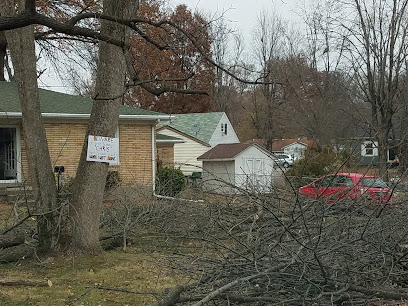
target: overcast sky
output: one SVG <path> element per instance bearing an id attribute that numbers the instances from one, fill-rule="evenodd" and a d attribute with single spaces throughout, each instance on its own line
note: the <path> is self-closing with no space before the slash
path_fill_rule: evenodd
<path id="1" fill-rule="evenodd" d="M 238 30 L 244 37 L 244 45 L 250 48 L 251 40 L 251 34 L 257 22 L 257 19 L 262 11 L 272 14 L 279 14 L 283 19 L 290 20 L 295 23 L 300 23 L 302 19 L 298 16 L 302 12 L 303 2 L 312 0 L 221 0 L 169 0 L 170 7 L 174 8 L 179 4 L 186 4 L 190 10 L 202 13 L 206 16 L 219 17 L 222 15 L 229 24 L 230 28 Z M 53 72 L 50 66 L 46 73 L 41 77 L 39 85 L 48 89 L 65 92 L 69 92 L 70 88 L 68 84 L 62 84 Z"/>
<path id="2" fill-rule="evenodd" d="M 257 22 L 257 19 L 261 11 L 263 11 L 280 15 L 283 19 L 292 21 L 296 23 L 302 22 L 299 16 L 302 10 L 305 0 L 222 0 L 169 0 L 171 6 L 173 7 L 183 3 L 187 5 L 190 10 L 204 13 L 205 15 L 216 16 L 222 15 L 229 21 L 232 28 L 239 30 L 247 39 Z"/>

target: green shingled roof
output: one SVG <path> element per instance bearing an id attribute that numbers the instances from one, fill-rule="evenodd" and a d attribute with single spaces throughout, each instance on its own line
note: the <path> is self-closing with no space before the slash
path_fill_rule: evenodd
<path id="1" fill-rule="evenodd" d="M 68 114 L 76 115 L 80 114 L 90 114 L 92 106 L 92 99 L 84 97 L 77 96 L 51 91 L 43 89 L 39 89 L 39 94 L 41 106 L 41 113 Z M 20 103 L 16 83 L 0 81 L 0 113 L 5 112 L 10 113 L 12 112 L 17 113 L 21 113 Z M 128 106 L 121 106 L 120 111 L 120 115 L 132 115 L 136 116 L 145 115 L 158 116 L 164 114 Z"/>
<path id="2" fill-rule="evenodd" d="M 224 113 L 222 112 L 212 112 L 210 113 L 201 113 L 181 114 L 177 114 L 173 115 L 175 118 L 171 120 L 168 125 L 177 130 L 191 136 L 196 138 L 208 144 L 214 132 Z"/>

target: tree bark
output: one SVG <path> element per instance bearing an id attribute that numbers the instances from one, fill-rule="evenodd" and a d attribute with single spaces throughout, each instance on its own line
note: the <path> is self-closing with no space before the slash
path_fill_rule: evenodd
<path id="1" fill-rule="evenodd" d="M 74 191 L 72 205 L 70 209 L 70 229 L 72 233 L 69 249 L 70 253 L 83 253 L 96 254 L 102 251 L 99 239 L 99 227 L 101 210 L 105 185 L 108 169 L 108 163 L 90 162 L 86 161 L 88 135 L 113 137 L 118 126 L 119 110 L 121 98 L 125 91 L 125 81 L 126 67 L 123 49 L 105 42 L 100 42 L 94 103 L 90 119 L 74 184 Z M 106 0 L 104 4 L 104 14 L 118 18 L 128 18 L 136 13 L 137 1 L 125 0 Z M 101 21 L 101 33 L 125 41 L 127 32 L 124 26 L 107 21 Z"/>
<path id="2" fill-rule="evenodd" d="M 387 160 L 388 144 L 387 138 L 388 133 L 383 132 L 378 134 L 378 156 L 379 160 L 378 161 L 378 165 L 379 175 L 386 181 L 388 181 Z"/>
<path id="3" fill-rule="evenodd" d="M 58 227 L 56 215 L 57 215 L 57 192 L 49 153 L 44 124 L 43 124 L 38 93 L 38 89 L 36 69 L 36 61 L 34 35 L 34 26 L 30 26 L 5 32 L 12 59 L 15 76 L 17 82 L 22 114 L 22 124 L 23 128 L 31 182 L 33 189 L 37 212 L 37 223 L 39 239 L 39 252 L 45 252 L 57 251 L 58 247 Z M 7 4 L 2 6 L 3 10 L 2 15 L 12 15 L 16 13 L 14 9 L 14 1 L 7 0 Z M 24 7 L 22 0 L 19 7 Z"/>
<path id="4" fill-rule="evenodd" d="M 5 63 L 7 51 L 7 43 L 6 39 L 5 34 L 4 32 L 0 32 L 0 81 L 5 81 L 5 77 L 4 73 Z"/>

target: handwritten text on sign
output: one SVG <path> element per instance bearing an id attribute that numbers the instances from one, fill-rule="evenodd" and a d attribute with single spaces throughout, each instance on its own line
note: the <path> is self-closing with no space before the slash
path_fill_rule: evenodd
<path id="1" fill-rule="evenodd" d="M 89 135 L 88 138 L 88 142 L 87 161 L 103 162 L 110 163 L 119 163 L 119 139 L 115 138 L 99 136 L 95 136 Z"/>

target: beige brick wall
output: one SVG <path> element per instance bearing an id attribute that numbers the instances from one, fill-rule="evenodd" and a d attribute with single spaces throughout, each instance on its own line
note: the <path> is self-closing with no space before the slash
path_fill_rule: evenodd
<path id="1" fill-rule="evenodd" d="M 157 146 L 157 156 L 159 164 L 164 167 L 174 167 L 174 144 L 164 143 L 158 143 Z"/>
<path id="2" fill-rule="evenodd" d="M 119 129 L 120 147 L 120 166 L 111 166 L 109 170 L 118 170 L 122 182 L 127 185 L 140 185 L 151 186 L 152 182 L 152 147 L 151 136 L 152 130 L 150 125 L 132 125 L 120 125 Z M 65 171 L 62 177 L 66 178 L 75 176 L 82 148 L 87 125 L 78 123 L 46 123 L 45 126 L 52 166 L 65 166 Z M 29 181 L 28 170 L 28 165 L 25 145 L 23 140 L 24 136 L 22 131 L 21 139 L 22 171 L 23 180 Z"/>
<path id="3" fill-rule="evenodd" d="M 149 125 L 120 125 L 119 129 L 120 147 L 120 164 L 119 168 L 120 176 L 123 182 L 130 185 L 146 185 L 151 186 L 152 182 L 152 127 Z"/>

